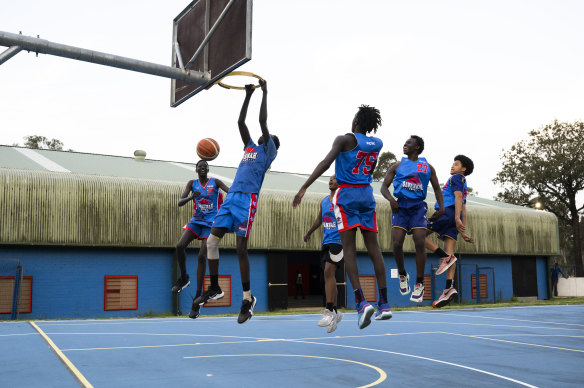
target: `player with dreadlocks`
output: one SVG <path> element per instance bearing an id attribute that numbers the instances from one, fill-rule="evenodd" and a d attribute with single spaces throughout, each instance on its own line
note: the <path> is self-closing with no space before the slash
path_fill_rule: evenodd
<path id="1" fill-rule="evenodd" d="M 371 132 L 376 132 L 382 121 L 379 110 L 366 105 L 361 105 L 352 122 L 351 133 L 336 137 L 328 154 L 317 166 L 296 195 L 293 201 L 294 209 L 299 205 L 308 187 L 330 167 L 333 161 L 335 162 L 335 174 L 339 185 L 332 201 L 343 248 L 346 271 L 354 291 L 358 316 L 358 325 L 361 330 L 369 325 L 375 310 L 365 299 L 361 288 L 356 261 L 356 232 L 359 227 L 376 275 L 379 294 L 378 308 L 375 319 L 380 320 L 390 319 L 392 314 L 387 297 L 385 266 L 377 237 L 376 203 L 371 185 L 373 172 L 377 164 L 377 159 L 383 144 L 379 138 L 367 135 Z"/>

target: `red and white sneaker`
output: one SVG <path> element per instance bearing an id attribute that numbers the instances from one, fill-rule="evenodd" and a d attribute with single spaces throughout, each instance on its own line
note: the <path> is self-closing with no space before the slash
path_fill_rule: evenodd
<path id="1" fill-rule="evenodd" d="M 441 295 L 437 300 L 432 303 L 433 308 L 441 308 L 449 304 L 451 301 L 457 297 L 457 290 L 453 287 L 451 287 L 447 289 L 444 289 Z"/>
<path id="2" fill-rule="evenodd" d="M 457 260 L 457 258 L 453 255 L 449 255 L 451 256 L 441 258 L 440 264 L 436 272 L 436 275 L 439 275 L 443 273 L 454 264 Z"/>

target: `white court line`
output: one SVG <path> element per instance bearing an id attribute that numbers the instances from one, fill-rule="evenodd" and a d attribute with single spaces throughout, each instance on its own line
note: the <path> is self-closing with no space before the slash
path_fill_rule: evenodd
<path id="1" fill-rule="evenodd" d="M 461 368 L 474 371 L 516 383 L 524 386 L 534 388 L 538 387 L 515 379 L 514 379 L 501 375 L 476 368 L 454 363 L 441 360 L 433 359 L 432 358 L 391 351 L 379 349 L 368 348 L 346 345 L 322 343 L 309 341 L 295 340 L 290 340 L 290 342 L 304 343 L 311 344 L 329 346 L 348 348 L 362 350 L 391 354 L 424 360 Z"/>
<path id="2" fill-rule="evenodd" d="M 70 173 L 71 171 L 56 163 L 37 152 L 32 149 L 24 148 L 13 148 L 14 150 L 19 152 L 39 165 L 49 171 L 64 172 Z"/>
<path id="3" fill-rule="evenodd" d="M 584 324 L 567 323 L 548 321 L 543 321 L 528 319 L 509 318 L 495 317 L 479 315 L 462 314 L 458 313 L 451 313 L 449 314 L 445 312 L 441 314 L 447 314 L 452 316 L 473 317 L 484 319 L 500 320 L 513 321 L 526 322 L 541 323 L 555 325 L 559 325 L 576 326 L 584 328 Z M 419 314 L 424 314 L 424 312 L 415 312 Z M 434 313 L 425 313 L 428 314 L 436 314 Z"/>
<path id="4" fill-rule="evenodd" d="M 482 335 L 470 335 L 454 333 L 450 333 L 444 332 L 447 334 L 455 336 L 459 336 L 476 339 L 486 340 L 513 344 L 520 345 L 545 348 L 557 350 L 562 350 L 575 352 L 584 353 L 584 350 L 554 346 L 538 344 L 515 341 L 494 338 L 490 338 L 486 336 Z"/>
<path id="5" fill-rule="evenodd" d="M 233 179 L 231 178 L 212 173 L 211 174 L 210 170 L 208 176 L 217 178 L 225 182 L 233 183 Z M 191 166 L 175 162 L 166 162 L 168 163 L 175 166 L 196 172 L 196 168 Z"/>

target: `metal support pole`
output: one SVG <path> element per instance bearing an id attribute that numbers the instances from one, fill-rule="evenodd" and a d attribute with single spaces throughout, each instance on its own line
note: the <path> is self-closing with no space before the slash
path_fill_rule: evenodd
<path id="1" fill-rule="evenodd" d="M 435 286 L 436 281 L 436 277 L 435 275 L 437 268 L 434 268 L 432 264 L 431 267 L 431 293 L 433 302 L 435 299 L 436 301 L 436 284 Z"/>
<path id="2" fill-rule="evenodd" d="M 480 266 L 476 265 L 476 270 L 475 274 L 476 278 L 475 279 L 476 297 L 476 303 L 479 304 L 480 302 L 480 274 L 479 267 Z"/>
<path id="3" fill-rule="evenodd" d="M 207 35 L 206 35 L 204 39 L 192 57 L 186 65 L 186 69 L 190 69 L 196 60 L 204 49 L 210 39 L 224 18 L 230 8 L 234 4 L 235 0 L 231 0 L 226 6 Z"/>
<path id="4" fill-rule="evenodd" d="M 22 48 L 18 46 L 12 46 L 0 54 L 0 65 L 2 65 L 2 64 L 10 59 L 22 50 Z"/>
<path id="5" fill-rule="evenodd" d="M 23 50 L 52 55 L 98 64 L 154 75 L 183 81 L 199 85 L 207 84 L 211 78 L 209 73 L 204 73 L 156 64 L 148 62 L 95 51 L 61 44 L 52 42 L 42 39 L 0 31 L 0 45 L 5 46 L 18 46 Z"/>
<path id="6" fill-rule="evenodd" d="M 11 315 L 11 320 L 15 320 L 18 319 L 20 307 L 20 295 L 22 272 L 22 267 L 18 264 L 14 279 L 12 308 Z"/>

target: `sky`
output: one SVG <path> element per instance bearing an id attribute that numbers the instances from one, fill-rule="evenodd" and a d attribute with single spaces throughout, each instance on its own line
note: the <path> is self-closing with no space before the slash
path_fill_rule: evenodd
<path id="1" fill-rule="evenodd" d="M 252 60 L 238 69 L 256 73 L 268 81 L 268 125 L 271 132 L 278 135 L 282 144 L 271 170 L 309 174 L 328 152 L 335 137 L 350 131 L 352 119 L 361 103 L 379 108 L 384 122 L 376 134 L 384 141 L 384 149 L 402 157 L 402 145 L 411 134 L 425 139 L 424 157 L 435 167 L 440 183 L 447 179 L 454 155 L 465 154 L 475 161 L 475 171 L 469 178 L 469 184 L 480 197 L 491 198 L 502 189 L 491 182 L 501 167 L 501 154 L 519 140 L 527 139 L 529 131 L 558 120 L 571 122 L 584 119 L 584 2 L 577 0 L 483 1 L 451 0 L 253 0 Z M 242 155 L 242 145 L 236 124 L 245 92 L 214 87 L 197 95 L 175 108 L 170 107 L 170 79 L 42 54 L 22 52 L 0 66 L 0 145 L 24 144 L 23 136 L 40 135 L 61 140 L 66 148 L 81 152 L 133 157 L 134 149 L 146 150 L 148 159 L 196 163 L 195 146 L 200 139 L 211 136 L 222 146 L 220 156 L 210 164 L 237 167 Z M 189 0 L 105 0 L 94 2 L 78 0 L 18 1 L 0 0 L 0 31 L 35 36 L 54 42 L 170 66 L 171 62 L 172 20 L 189 4 Z M 246 120 L 253 139 L 260 137 L 258 118 L 261 91 L 254 92 Z"/>

